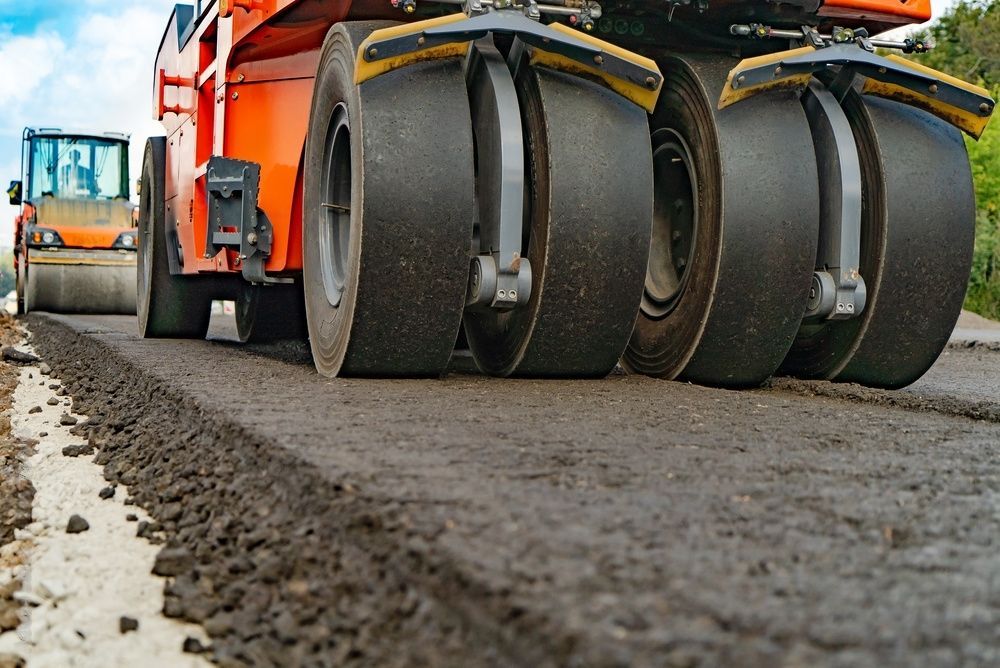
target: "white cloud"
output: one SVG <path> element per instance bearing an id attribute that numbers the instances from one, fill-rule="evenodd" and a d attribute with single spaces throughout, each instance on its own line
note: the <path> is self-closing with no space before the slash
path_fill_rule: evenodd
<path id="1" fill-rule="evenodd" d="M 58 35 L 46 32 L 30 36 L 5 36 L 0 42 L 0 108 L 8 109 L 28 103 L 36 93 L 40 82 L 52 74 L 54 63 L 63 54 L 65 47 Z M 5 126 L 10 120 L 4 116 Z"/>
<path id="2" fill-rule="evenodd" d="M 82 17 L 73 30 L 62 38 L 48 27 L 40 27 L 35 34 L 23 36 L 0 35 L 0 146 L 4 150 L 0 157 L 0 178 L 5 191 L 7 180 L 18 177 L 21 132 L 26 125 L 131 133 L 130 172 L 132 183 L 139 176 L 145 141 L 148 136 L 163 134 L 162 126 L 152 119 L 151 105 L 154 58 L 173 5 L 163 0 L 123 6 L 119 0 L 88 0 L 86 7 L 91 13 Z M 0 210 L 0 246 L 10 245 L 15 208 L 3 206 Z"/>

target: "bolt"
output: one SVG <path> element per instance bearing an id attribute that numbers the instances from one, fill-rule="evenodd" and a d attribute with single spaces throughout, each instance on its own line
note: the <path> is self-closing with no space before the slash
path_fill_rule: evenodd
<path id="1" fill-rule="evenodd" d="M 422 37 L 419 37 L 417 41 L 417 45 L 420 46 L 424 45 L 426 41 L 425 37 L 421 36 Z"/>
<path id="2" fill-rule="evenodd" d="M 781 74 L 782 72 L 783 71 L 781 66 L 779 66 L 775 68 L 774 72 L 775 76 L 777 76 Z"/>
<path id="3" fill-rule="evenodd" d="M 810 287 L 809 295 L 809 299 L 811 300 L 816 299 L 817 295 L 817 291 L 814 285 Z"/>
<path id="4" fill-rule="evenodd" d="M 842 312 L 845 310 L 845 304 L 843 303 L 838 303 L 837 306 L 837 311 Z"/>
<path id="5" fill-rule="evenodd" d="M 507 294 L 505 290 L 499 290 L 497 294 L 497 297 L 502 300 L 506 300 Z"/>
<path id="6" fill-rule="evenodd" d="M 369 48 L 368 55 L 370 58 L 375 58 L 378 54 L 378 50 L 374 47 L 370 49 Z"/>
<path id="7" fill-rule="evenodd" d="M 601 65 L 603 62 L 603 57 L 600 55 L 595 55 L 593 60 L 597 65 Z"/>
<path id="8" fill-rule="evenodd" d="M 239 93 L 237 92 L 233 92 L 231 97 L 232 97 L 233 100 L 237 100 L 239 96 Z"/>
<path id="9" fill-rule="evenodd" d="M 258 240 L 258 236 L 255 232 L 250 232 L 247 236 L 247 242 L 252 245 L 256 244 Z"/>
<path id="10" fill-rule="evenodd" d="M 887 70 L 886 69 L 885 67 L 879 67 L 878 71 L 882 74 L 885 74 Z"/>
<path id="11" fill-rule="evenodd" d="M 979 105 L 979 109 L 981 113 L 985 114 L 989 113 L 991 108 L 989 104 L 984 102 Z"/>
<path id="12" fill-rule="evenodd" d="M 517 291 L 515 290 L 510 290 L 509 292 L 509 296 L 510 300 L 515 301 L 516 301 L 517 297 Z"/>
<path id="13" fill-rule="evenodd" d="M 656 79 L 652 76 L 650 76 L 645 79 L 646 85 L 650 88 L 655 88 L 656 84 Z"/>
<path id="14" fill-rule="evenodd" d="M 245 74 L 241 73 L 240 73 L 237 78 L 238 83 L 239 82 L 242 82 L 246 79 Z"/>
<path id="15" fill-rule="evenodd" d="M 931 84 L 928 88 L 928 89 L 931 94 L 935 94 L 938 92 L 938 88 L 937 84 Z"/>
<path id="16" fill-rule="evenodd" d="M 854 308 L 854 304 L 847 304 L 847 311 L 849 312 L 853 312 L 855 307 Z"/>
<path id="17" fill-rule="evenodd" d="M 672 241 L 679 241 L 681 237 L 681 232 L 678 230 L 674 230 L 672 233 Z M 681 208 L 680 199 L 675 204 L 676 208 Z"/>

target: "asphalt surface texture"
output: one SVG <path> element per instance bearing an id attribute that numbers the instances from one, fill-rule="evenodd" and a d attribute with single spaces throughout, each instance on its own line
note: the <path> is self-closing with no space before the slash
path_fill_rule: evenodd
<path id="1" fill-rule="evenodd" d="M 31 315 L 32 344 L 68 386 L 109 479 L 128 485 L 133 498 L 155 517 L 169 568 L 165 612 L 203 624 L 212 640 L 211 657 L 221 665 L 536 666 L 1000 666 L 1000 346 L 987 339 L 952 344 L 924 380 L 897 392 L 778 379 L 760 390 L 730 391 L 620 374 L 599 381 L 503 380 L 459 373 L 435 380 L 326 379 L 315 374 L 303 345 L 241 346 L 225 325 L 215 325 L 207 341 L 140 340 L 132 318 Z"/>

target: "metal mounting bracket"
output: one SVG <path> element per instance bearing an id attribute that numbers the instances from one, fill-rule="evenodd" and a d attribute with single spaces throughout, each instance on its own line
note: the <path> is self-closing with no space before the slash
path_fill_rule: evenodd
<path id="1" fill-rule="evenodd" d="M 978 139 L 984 130 L 996 105 L 987 90 L 894 55 L 884 57 L 865 49 L 865 40 L 853 42 L 832 43 L 819 48 L 808 46 L 744 60 L 731 70 L 717 106 L 721 109 L 757 93 L 783 86 L 805 86 L 813 75 L 821 77 L 836 75 L 831 91 L 842 97 L 859 76 L 864 78 L 863 92 L 899 100 L 929 111 Z M 868 39 L 869 46 L 878 44 Z"/>
<path id="2" fill-rule="evenodd" d="M 216 156 L 212 156 L 208 162 L 206 174 L 206 184 L 208 212 L 206 255 L 213 256 L 226 248 L 238 250 L 243 277 L 253 283 L 290 283 L 292 279 L 267 277 L 264 270 L 264 265 L 271 252 L 273 240 L 273 228 L 266 216 L 257 206 L 260 167 L 257 163 Z"/>
<path id="3" fill-rule="evenodd" d="M 816 152 L 820 188 L 820 233 L 816 265 L 805 318 L 839 320 L 859 316 L 866 304 L 866 285 L 860 274 L 860 246 L 862 203 L 862 179 L 857 147 L 847 116 L 833 94 L 817 82 L 812 82 L 805 90 L 802 99 L 808 118 Z"/>
<path id="4" fill-rule="evenodd" d="M 512 76 L 507 64 L 489 36 L 471 43 L 466 60 L 466 80 L 477 150 L 479 253 L 473 260 L 470 273 L 467 307 L 510 309 L 527 303 L 531 288 L 531 269 L 529 261 L 520 255 L 524 220 L 524 145 L 519 104 Z"/>
<path id="5" fill-rule="evenodd" d="M 453 47 L 476 41 L 493 34 L 510 35 L 522 41 L 532 49 L 535 59 L 550 67 L 578 72 L 582 70 L 600 79 L 625 98 L 652 112 L 664 78 L 654 61 L 558 23 L 545 24 L 526 16 L 523 10 L 508 7 L 491 9 L 481 2 L 477 5 L 470 0 L 471 17 L 460 13 L 375 31 L 360 45 L 356 63 L 355 82 L 359 84 L 374 77 L 421 60 L 458 55 Z"/>

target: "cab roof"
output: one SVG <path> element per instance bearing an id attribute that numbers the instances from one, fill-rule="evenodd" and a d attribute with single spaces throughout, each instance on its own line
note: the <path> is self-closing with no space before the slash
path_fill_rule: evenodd
<path id="1" fill-rule="evenodd" d="M 32 137 L 90 137 L 98 139 L 103 139 L 128 142 L 131 136 L 126 133 L 106 131 L 76 130 L 65 130 L 58 128 L 34 128 L 28 127 L 24 129 L 23 138 L 28 139 Z"/>

